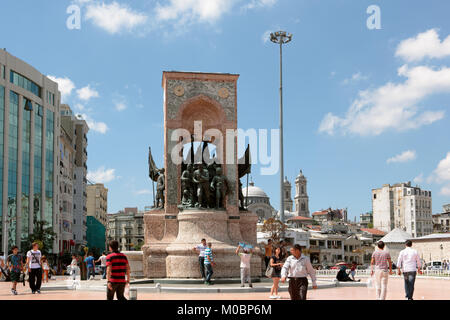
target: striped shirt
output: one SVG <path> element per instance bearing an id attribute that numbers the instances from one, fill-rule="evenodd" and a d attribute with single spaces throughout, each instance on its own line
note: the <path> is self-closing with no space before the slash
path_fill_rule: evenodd
<path id="1" fill-rule="evenodd" d="M 372 255 L 372 259 L 374 259 L 374 261 L 375 269 L 387 271 L 389 270 L 389 265 L 388 260 L 392 259 L 388 251 L 384 250 L 381 250 L 377 249 Z"/>
<path id="2" fill-rule="evenodd" d="M 124 254 L 120 253 L 112 253 L 107 256 L 106 263 L 107 267 L 111 266 L 111 272 L 109 281 L 112 283 L 124 283 L 126 282 L 125 277 L 127 269 L 128 263 L 127 257 Z"/>
<path id="3" fill-rule="evenodd" d="M 214 261 L 213 258 L 211 247 L 210 249 L 209 247 L 205 249 L 204 258 L 205 256 L 204 264 L 210 264 Z"/>

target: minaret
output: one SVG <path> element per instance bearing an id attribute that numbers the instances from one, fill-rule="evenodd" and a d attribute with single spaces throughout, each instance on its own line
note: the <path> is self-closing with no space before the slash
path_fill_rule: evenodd
<path id="1" fill-rule="evenodd" d="M 292 212 L 293 210 L 293 203 L 291 195 L 291 192 L 292 188 L 291 184 L 287 179 L 287 177 L 285 177 L 284 184 L 284 205 L 285 211 Z"/>
<path id="2" fill-rule="evenodd" d="M 310 216 L 309 207 L 309 199 L 307 193 L 307 180 L 305 176 L 303 174 L 301 169 L 300 172 L 295 181 L 296 187 L 296 192 L 295 199 L 297 215 L 300 216 L 308 217 Z"/>

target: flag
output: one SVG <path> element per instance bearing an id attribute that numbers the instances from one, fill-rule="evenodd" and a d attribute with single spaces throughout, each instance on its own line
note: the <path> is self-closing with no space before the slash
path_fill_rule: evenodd
<path id="1" fill-rule="evenodd" d="M 246 175 L 251 173 L 251 163 L 250 146 L 248 145 L 244 155 L 243 157 L 239 159 L 238 164 L 238 169 L 239 179 Z"/>
<path id="2" fill-rule="evenodd" d="M 159 171 L 154 162 L 151 151 L 151 149 L 149 146 L 149 155 L 148 159 L 149 169 L 149 176 L 151 180 L 156 182 L 159 174 Z"/>

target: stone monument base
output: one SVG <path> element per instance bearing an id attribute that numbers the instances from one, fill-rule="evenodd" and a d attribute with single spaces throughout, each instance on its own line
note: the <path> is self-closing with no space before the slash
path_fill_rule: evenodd
<path id="1" fill-rule="evenodd" d="M 240 226 L 240 223 L 257 225 L 252 214 L 246 214 L 242 222 L 239 216 L 230 216 L 225 210 L 197 209 L 193 208 L 180 211 L 176 216 L 176 220 L 171 216 L 171 221 L 167 221 L 169 216 L 150 214 L 145 218 L 147 230 L 151 230 L 150 222 L 154 226 L 165 226 L 176 221 L 178 225 L 178 230 L 176 238 L 171 237 L 171 233 L 165 233 L 159 241 L 155 238 L 144 246 L 144 272 L 148 278 L 171 278 L 176 279 L 201 278 L 198 256 L 192 249 L 199 244 L 202 238 L 212 243 L 212 248 L 215 264 L 213 278 L 240 278 L 240 258 L 235 252 L 239 242 L 249 238 L 256 238 L 256 233 L 253 237 L 248 235 L 242 237 L 241 230 L 246 231 L 256 229 L 245 226 Z M 261 259 L 257 248 L 251 260 L 251 270 L 252 276 L 257 277 L 261 276 Z"/>

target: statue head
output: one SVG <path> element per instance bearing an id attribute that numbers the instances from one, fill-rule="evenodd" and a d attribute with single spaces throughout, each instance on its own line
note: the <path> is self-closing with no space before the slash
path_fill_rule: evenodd
<path id="1" fill-rule="evenodd" d="M 161 174 L 164 174 L 165 173 L 165 169 L 163 168 L 162 168 L 159 170 Z"/>
<path id="2" fill-rule="evenodd" d="M 217 175 L 221 175 L 222 173 L 222 168 L 221 167 L 217 167 L 216 169 L 216 173 Z"/>
<path id="3" fill-rule="evenodd" d="M 189 170 L 187 171 L 192 171 L 194 167 L 193 168 L 193 164 L 188 164 L 187 168 Z"/>

